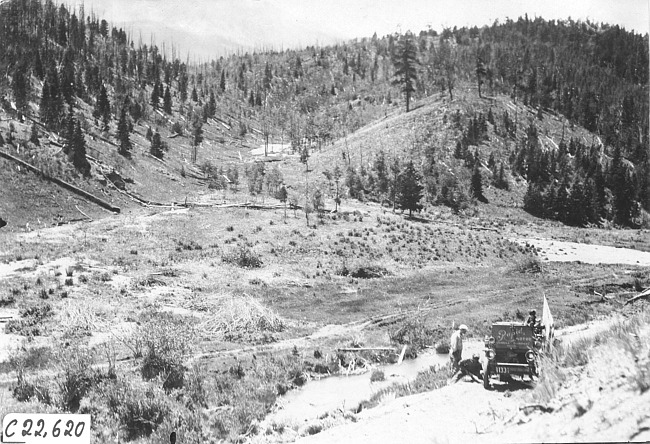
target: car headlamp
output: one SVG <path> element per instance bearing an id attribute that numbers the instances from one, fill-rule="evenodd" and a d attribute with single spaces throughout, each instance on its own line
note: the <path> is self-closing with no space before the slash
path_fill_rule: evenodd
<path id="1" fill-rule="evenodd" d="M 531 350 L 528 350 L 525 355 L 526 359 L 529 363 L 535 360 L 535 352 Z"/>

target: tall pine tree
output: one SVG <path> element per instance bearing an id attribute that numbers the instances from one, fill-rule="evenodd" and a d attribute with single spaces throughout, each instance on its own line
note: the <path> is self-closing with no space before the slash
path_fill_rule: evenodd
<path id="1" fill-rule="evenodd" d="M 80 121 L 75 121 L 72 139 L 72 150 L 69 155 L 72 157 L 72 161 L 76 169 L 82 173 L 86 177 L 90 175 L 91 167 L 86 157 L 86 145 L 84 136 L 81 128 Z"/>
<path id="2" fill-rule="evenodd" d="M 414 165 L 413 161 L 409 161 L 401 173 L 399 183 L 399 208 L 402 210 L 409 210 L 409 217 L 411 217 L 413 211 L 419 211 L 422 207 L 421 199 L 422 197 L 423 189 L 421 177 Z"/>
<path id="3" fill-rule="evenodd" d="M 172 100 L 170 90 L 168 85 L 165 90 L 163 101 L 163 109 L 165 113 L 170 114 L 172 113 Z"/>
<path id="4" fill-rule="evenodd" d="M 487 198 L 484 196 L 483 191 L 482 179 L 481 168 L 481 164 L 477 155 L 476 158 L 471 179 L 470 190 L 472 196 L 481 202 L 486 203 L 488 202 Z"/>
<path id="5" fill-rule="evenodd" d="M 130 126 L 127 115 L 127 106 L 122 106 L 119 120 L 117 129 L 118 133 L 119 147 L 118 153 L 124 156 L 127 156 L 132 148 L 132 144 L 130 140 L 129 129 Z"/>
<path id="6" fill-rule="evenodd" d="M 97 118 L 100 118 L 103 124 L 102 130 L 107 132 L 109 128 L 110 116 L 110 103 L 108 97 L 107 91 L 104 85 L 102 84 L 97 100 L 93 116 Z"/>
<path id="7" fill-rule="evenodd" d="M 415 85 L 417 78 L 417 72 L 416 65 L 418 64 L 417 55 L 417 47 L 414 41 L 414 36 L 409 32 L 404 35 L 400 38 L 393 62 L 395 69 L 395 79 L 393 83 L 401 86 L 401 90 L 406 94 L 406 113 L 410 108 L 410 101 L 412 93 L 415 92 Z"/>

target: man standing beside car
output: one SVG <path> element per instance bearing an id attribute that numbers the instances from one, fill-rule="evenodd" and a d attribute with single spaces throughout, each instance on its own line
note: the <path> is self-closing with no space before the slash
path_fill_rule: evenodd
<path id="1" fill-rule="evenodd" d="M 468 329 L 465 324 L 461 324 L 458 330 L 453 333 L 450 340 L 450 358 L 453 371 L 458 371 L 459 367 L 459 363 L 462 357 L 463 341 L 463 337 L 466 333 Z"/>

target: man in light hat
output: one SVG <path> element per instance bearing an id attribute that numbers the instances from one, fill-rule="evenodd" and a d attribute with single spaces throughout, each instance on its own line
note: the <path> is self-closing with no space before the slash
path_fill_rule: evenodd
<path id="1" fill-rule="evenodd" d="M 459 363 L 462 357 L 463 337 L 467 332 L 468 328 L 465 324 L 461 324 L 458 330 L 453 333 L 450 340 L 450 357 L 452 368 L 454 372 L 458 371 L 459 367 Z"/>

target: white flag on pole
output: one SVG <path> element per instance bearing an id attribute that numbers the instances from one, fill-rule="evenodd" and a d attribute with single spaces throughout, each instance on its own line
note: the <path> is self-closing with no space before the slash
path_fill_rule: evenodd
<path id="1" fill-rule="evenodd" d="M 544 295 L 543 305 L 542 322 L 545 328 L 545 333 L 546 341 L 548 342 L 552 334 L 554 327 L 554 322 L 548 303 L 546 296 Z"/>

